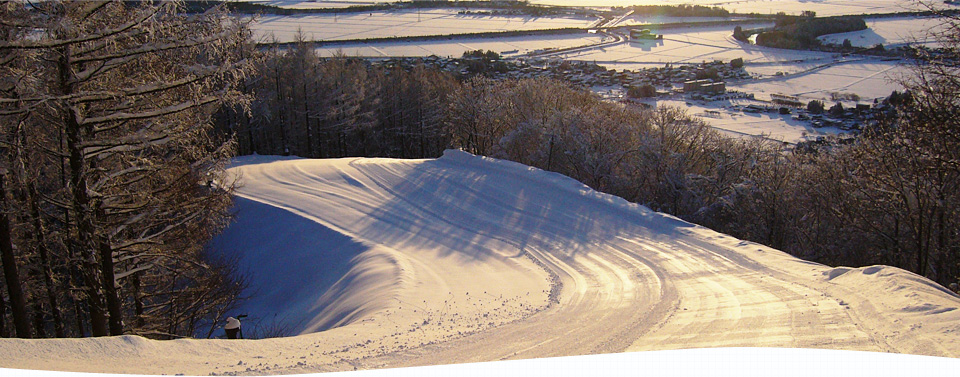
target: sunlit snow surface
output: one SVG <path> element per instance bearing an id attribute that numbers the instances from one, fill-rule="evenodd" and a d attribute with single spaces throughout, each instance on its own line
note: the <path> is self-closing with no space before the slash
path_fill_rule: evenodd
<path id="1" fill-rule="evenodd" d="M 854 32 L 831 34 L 818 38 L 826 43 L 841 44 L 846 40 L 850 41 L 853 46 L 862 47 L 873 47 L 881 43 L 887 49 L 907 45 L 922 45 L 933 48 L 938 47 L 936 36 L 944 31 L 945 27 L 942 25 L 942 21 L 936 18 L 899 17 L 895 18 L 888 18 L 866 19 L 868 29 Z"/>
<path id="2" fill-rule="evenodd" d="M 960 357 L 960 298 L 927 279 L 893 267 L 833 268 L 800 260 L 775 250 L 724 235 L 592 190 L 568 178 L 514 163 L 449 151 L 437 160 L 354 159 L 316 160 L 260 156 L 239 157 L 229 171 L 242 177 L 235 223 L 215 245 L 222 252 L 236 254 L 250 274 L 251 292 L 259 293 L 240 310 L 251 314 L 244 331 L 254 332 L 256 320 L 274 319 L 303 335 L 263 340 L 194 340 L 154 341 L 134 336 L 89 339 L 33 340 L 0 339 L 0 367 L 151 374 L 257 374 L 296 373 L 489 361 L 631 351 L 719 347 L 792 347 L 875 351 Z"/>
<path id="3" fill-rule="evenodd" d="M 287 42 L 294 41 L 297 33 L 301 32 L 306 39 L 313 41 L 424 36 L 528 30 L 575 28 L 586 28 L 598 22 L 597 18 L 513 16 L 497 16 L 470 14 L 458 14 L 459 10 L 452 9 L 394 10 L 337 14 L 273 15 L 260 16 L 252 26 L 255 38 L 259 40 Z"/>

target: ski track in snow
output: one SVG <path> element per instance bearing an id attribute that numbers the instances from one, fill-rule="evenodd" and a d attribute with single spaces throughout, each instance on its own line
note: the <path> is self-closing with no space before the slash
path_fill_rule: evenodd
<path id="1" fill-rule="evenodd" d="M 893 352 L 960 357 L 960 299 L 931 281 L 894 267 L 833 268 L 800 260 L 773 249 L 733 238 L 592 190 L 568 178 L 514 163 L 449 151 L 437 160 L 354 159 L 314 160 L 259 156 L 238 158 L 232 170 L 242 176 L 237 222 L 215 245 L 239 253 L 262 272 L 252 284 L 282 284 L 248 303 L 245 310 L 294 322 L 299 336 L 258 340 L 182 340 L 158 342 L 131 336 L 94 339 L 28 340 L 0 339 L 0 367 L 129 373 L 246 374 L 304 373 L 632 351 L 717 347 L 795 347 Z"/>

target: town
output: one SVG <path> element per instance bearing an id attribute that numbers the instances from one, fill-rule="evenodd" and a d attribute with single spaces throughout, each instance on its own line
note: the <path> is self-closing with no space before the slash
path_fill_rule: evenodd
<path id="1" fill-rule="evenodd" d="M 672 100 L 718 108 L 693 115 L 716 119 L 730 112 L 750 114 L 766 113 L 784 117 L 807 124 L 814 128 L 834 128 L 854 135 L 866 127 L 893 116 L 895 109 L 885 100 L 876 99 L 871 102 L 860 102 L 858 96 L 848 93 L 833 93 L 831 104 L 817 99 L 803 103 L 798 97 L 776 93 L 763 98 L 751 93 L 729 90 L 726 85 L 758 78 L 744 70 L 742 59 L 734 59 L 728 62 L 717 60 L 695 64 L 665 64 L 664 66 L 637 70 L 620 70 L 608 69 L 593 62 L 571 61 L 550 57 L 503 58 L 501 54 L 493 51 L 469 51 L 459 58 L 433 56 L 400 58 L 364 58 L 369 64 L 410 70 L 419 65 L 437 68 L 463 79 L 478 75 L 494 78 L 525 79 L 543 77 L 562 80 L 593 91 L 605 99 L 633 106 L 654 107 L 657 100 Z M 798 141 L 799 146 L 809 142 L 823 143 L 824 137 Z"/>

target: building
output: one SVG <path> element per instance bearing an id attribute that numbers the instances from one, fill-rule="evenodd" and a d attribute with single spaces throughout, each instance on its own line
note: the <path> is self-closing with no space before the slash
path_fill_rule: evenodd
<path id="1" fill-rule="evenodd" d="M 708 79 L 702 79 L 683 82 L 684 93 L 694 93 L 717 94 L 722 94 L 726 92 L 725 86 L 725 82 L 714 82 Z"/>
<path id="2" fill-rule="evenodd" d="M 798 97 L 785 95 L 781 94 L 771 94 L 770 96 L 773 103 L 778 105 L 798 108 L 804 106 Z"/>
<path id="3" fill-rule="evenodd" d="M 701 86 L 701 92 L 709 94 L 724 94 L 726 91 L 724 82 L 713 82 L 715 83 L 706 84 Z"/>
<path id="4" fill-rule="evenodd" d="M 703 79 L 699 80 L 695 80 L 687 81 L 683 83 L 683 89 L 685 93 L 699 92 L 701 87 L 706 84 L 712 83 L 712 81 L 707 79 Z"/>
<path id="5" fill-rule="evenodd" d="M 648 29 L 630 29 L 630 38 L 636 40 L 656 40 L 663 39 L 663 35 L 654 34 Z"/>

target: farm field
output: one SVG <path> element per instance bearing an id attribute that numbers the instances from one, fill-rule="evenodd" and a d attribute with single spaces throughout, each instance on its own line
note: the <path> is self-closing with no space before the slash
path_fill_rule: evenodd
<path id="1" fill-rule="evenodd" d="M 631 26 L 653 24 L 678 23 L 709 22 L 724 21 L 732 20 L 735 18 L 723 17 L 677 17 L 642 15 L 632 15 L 625 18 L 615 20 L 605 25 L 607 27 Z"/>
<path id="2" fill-rule="evenodd" d="M 669 106 L 685 109 L 689 115 L 697 116 L 713 128 L 730 137 L 762 137 L 772 140 L 793 143 L 806 140 L 812 140 L 822 136 L 839 135 L 845 132 L 834 127 L 815 128 L 808 123 L 792 119 L 790 115 L 782 115 L 774 113 L 748 113 L 728 109 L 729 106 L 744 105 L 757 102 L 746 100 L 716 101 L 688 101 L 673 99 L 669 99 L 654 102 L 658 106 Z"/>
<path id="3" fill-rule="evenodd" d="M 446 9 L 432 9 L 418 10 L 407 9 L 385 11 L 335 14 L 318 14 L 287 16 L 275 15 L 263 15 L 251 25 L 256 39 L 266 41 L 292 42 L 296 40 L 296 36 L 300 31 L 310 41 L 404 37 L 474 33 L 572 28 L 587 28 L 599 20 L 590 18 L 513 16 L 459 15 L 456 10 Z"/>
<path id="4" fill-rule="evenodd" d="M 865 101 L 886 97 L 894 90 L 901 90 L 902 86 L 896 80 L 908 72 L 908 68 L 896 62 L 884 61 L 872 59 L 866 60 L 840 62 L 811 70 L 782 77 L 773 77 L 756 81 L 732 84 L 730 89 L 748 92 L 757 93 L 758 97 L 767 97 L 771 94 L 780 93 L 799 97 L 806 100 L 819 99 L 828 101 L 831 92 L 848 93 L 856 93 Z"/>
<path id="5" fill-rule="evenodd" d="M 802 0 L 704 0 L 698 1 L 686 0 L 545 0 L 530 0 L 532 4 L 571 6 L 609 7 L 618 6 L 645 5 L 668 5 L 693 4 L 705 6 L 718 6 L 736 13 L 750 13 L 773 14 L 781 11 L 790 14 L 797 14 L 806 10 L 811 10 L 822 16 L 850 14 L 879 13 L 887 13 L 900 12 L 919 9 L 916 3 L 908 0 L 820 0 L 816 1 Z"/>
<path id="6" fill-rule="evenodd" d="M 930 47 L 937 47 L 938 44 L 933 36 L 944 29 L 941 23 L 935 18 L 902 17 L 896 18 L 866 19 L 868 29 L 854 32 L 831 34 L 818 38 L 825 43 L 842 44 L 844 40 L 849 40 L 853 46 L 862 47 L 872 47 L 880 43 L 888 48 L 901 46 L 907 44 L 918 44 Z"/>
<path id="7" fill-rule="evenodd" d="M 830 99 L 832 93 L 851 93 L 859 95 L 862 102 L 870 103 L 875 99 L 883 99 L 895 90 L 902 90 L 902 85 L 897 82 L 897 78 L 907 73 L 908 68 L 897 63 L 873 59 L 869 60 L 842 61 L 819 66 L 808 63 L 801 63 L 793 67 L 788 64 L 774 66 L 775 69 L 793 73 L 750 81 L 729 84 L 727 90 L 753 94 L 758 100 L 769 101 L 771 94 L 783 94 L 797 97 L 804 103 L 814 100 L 821 100 L 829 105 L 833 103 Z M 747 101 L 699 101 L 665 100 L 655 104 L 684 108 L 692 115 L 701 115 L 711 111 L 715 116 L 702 116 L 703 120 L 716 129 L 734 137 L 759 136 L 790 143 L 814 139 L 820 136 L 843 134 L 842 130 L 832 127 L 814 128 L 809 123 L 796 120 L 789 115 L 766 113 L 751 114 L 732 109 L 730 105 L 745 105 Z M 855 106 L 857 102 L 845 101 L 843 106 L 850 107 Z"/>
<path id="8" fill-rule="evenodd" d="M 663 35 L 663 39 L 654 41 L 628 41 L 598 49 L 582 50 L 566 54 L 559 54 L 555 57 L 569 60 L 594 61 L 601 65 L 638 64 L 659 64 L 672 63 L 676 64 L 695 63 L 717 60 L 727 61 L 737 58 L 742 58 L 746 64 L 789 62 L 820 60 L 833 56 L 821 52 L 775 49 L 752 45 L 736 41 L 732 36 L 732 26 L 714 26 L 712 27 L 690 27 L 653 31 Z M 767 24 L 749 25 L 756 28 Z"/>
<path id="9" fill-rule="evenodd" d="M 472 37 L 438 40 L 407 42 L 378 42 L 368 43 L 358 42 L 321 46 L 316 49 L 322 56 L 330 56 L 339 51 L 347 56 L 370 57 L 412 57 L 423 56 L 460 57 L 465 51 L 484 50 L 491 50 L 507 56 L 529 53 L 536 50 L 566 48 L 593 45 L 613 38 L 597 34 L 578 33 L 573 34 L 485 38 Z"/>
<path id="10" fill-rule="evenodd" d="M 354 6 L 375 5 L 379 1 L 369 0 L 237 0 L 243 1 L 292 9 L 311 9 L 334 8 L 344 8 Z"/>

